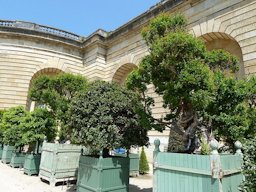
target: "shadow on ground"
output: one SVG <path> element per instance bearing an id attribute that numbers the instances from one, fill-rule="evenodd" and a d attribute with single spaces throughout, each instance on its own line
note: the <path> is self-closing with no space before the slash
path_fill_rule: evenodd
<path id="1" fill-rule="evenodd" d="M 138 187 L 134 185 L 129 185 L 129 192 L 152 192 L 152 188 L 149 188 L 141 189 Z M 76 187 L 74 184 L 73 186 L 69 186 L 71 187 L 67 189 L 66 192 L 75 192 L 76 191 Z"/>
<path id="2" fill-rule="evenodd" d="M 152 188 L 147 188 L 141 189 L 135 185 L 131 185 L 130 183 L 129 188 L 129 192 L 152 192 Z"/>

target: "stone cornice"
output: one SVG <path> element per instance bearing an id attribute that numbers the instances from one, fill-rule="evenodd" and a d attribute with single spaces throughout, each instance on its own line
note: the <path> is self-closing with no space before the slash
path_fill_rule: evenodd
<path id="1" fill-rule="evenodd" d="M 150 9 L 138 16 L 133 19 L 125 24 L 121 26 L 115 30 L 109 33 L 107 39 L 110 40 L 119 36 L 119 35 L 123 35 L 131 30 L 142 26 L 147 23 L 148 23 L 148 21 L 162 12 L 166 12 L 166 11 L 171 9 L 181 4 L 188 0 L 163 0 L 157 4 L 156 5 L 151 7 Z"/>

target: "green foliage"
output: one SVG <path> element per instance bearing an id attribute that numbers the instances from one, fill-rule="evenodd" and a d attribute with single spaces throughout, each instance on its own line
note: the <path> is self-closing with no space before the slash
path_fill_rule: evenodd
<path id="1" fill-rule="evenodd" d="M 247 91 L 247 96 L 248 100 L 247 104 L 248 106 L 245 114 L 247 117 L 246 119 L 248 123 L 248 130 L 247 135 L 250 135 L 252 139 L 256 137 L 256 102 L 256 76 L 252 77 L 248 80 Z"/>
<path id="2" fill-rule="evenodd" d="M 41 109 L 39 108 L 34 110 L 30 115 L 26 117 L 22 123 L 23 131 L 22 138 L 25 144 L 32 144 L 37 142 L 41 142 L 44 138 L 46 135 L 47 141 L 51 141 L 55 138 L 56 134 L 56 123 L 54 118 L 51 112 L 50 112 L 46 109 Z"/>
<path id="3" fill-rule="evenodd" d="M 129 149 L 131 145 L 146 145 L 148 141 L 147 130 L 145 126 L 147 119 L 143 115 L 142 105 L 138 99 L 138 96 L 131 91 L 129 91 L 124 88 L 114 84 L 100 81 L 92 82 L 87 90 L 81 93 L 74 98 L 72 102 L 69 115 L 71 116 L 70 126 L 73 132 L 73 136 L 72 141 L 76 143 L 82 144 L 89 148 L 91 154 L 96 154 L 101 150 L 122 147 Z"/>
<path id="4" fill-rule="evenodd" d="M 3 113 L 1 111 L 0 122 L 0 132 L 1 136 L 0 139 L 0 143 L 4 142 L 3 143 L 7 145 L 11 145 L 17 147 L 21 147 L 27 144 L 34 144 L 43 140 L 45 135 L 49 141 L 54 139 L 56 135 L 56 123 L 55 119 L 52 114 L 52 113 L 45 109 L 37 109 L 30 113 L 24 109 L 25 108 L 21 106 L 17 106 L 19 107 L 14 107 L 10 108 Z"/>
<path id="5" fill-rule="evenodd" d="M 243 173 L 245 177 L 245 181 L 243 183 L 241 187 L 241 191 L 246 192 L 255 192 L 256 190 L 256 137 L 246 142 L 243 148 L 244 150 L 244 171 Z"/>
<path id="6" fill-rule="evenodd" d="M 248 81 L 242 80 L 236 80 L 233 78 L 227 78 L 222 75 L 218 76 L 220 77 L 216 77 L 216 91 L 217 92 L 213 93 L 214 99 L 208 106 L 206 112 L 205 119 L 209 118 L 211 121 L 211 125 L 214 131 L 217 138 L 222 137 L 225 141 L 229 143 L 233 143 L 237 140 L 243 142 L 247 139 L 252 138 L 255 134 L 255 128 L 253 124 L 252 120 L 250 116 L 251 113 L 255 115 L 255 108 L 250 108 L 248 101 L 248 95 L 250 92 L 248 85 Z"/>
<path id="7" fill-rule="evenodd" d="M 0 110 L 0 123 L 2 120 L 3 115 L 5 111 L 6 110 Z"/>
<path id="8" fill-rule="evenodd" d="M 214 70 L 222 70 L 220 71 L 230 70 L 231 72 L 235 72 L 239 70 L 238 60 L 237 57 L 236 57 L 228 52 L 227 52 L 223 50 L 219 49 L 220 50 L 215 50 L 206 53 L 206 61 L 211 69 Z"/>
<path id="9" fill-rule="evenodd" d="M 139 93 L 143 102 L 145 111 L 151 118 L 151 127 L 156 128 L 161 131 L 166 127 L 170 128 L 176 133 L 171 135 L 169 140 L 173 145 L 177 139 L 179 147 L 171 146 L 167 148 L 187 152 L 193 152 L 197 146 L 198 135 L 203 135 L 208 142 L 215 132 L 215 137 L 223 137 L 225 141 L 232 143 L 236 140 L 241 140 L 255 136 L 255 120 L 251 120 L 251 117 L 255 117 L 255 104 L 249 104 L 256 100 L 248 99 L 255 96 L 255 80 L 236 80 L 234 76 L 227 77 L 227 74 L 233 73 L 238 70 L 238 58 L 223 50 L 219 50 L 207 51 L 204 42 L 188 33 L 186 29 L 186 19 L 181 15 L 167 16 L 169 15 L 162 15 L 152 20 L 148 27 L 141 32 L 149 48 L 150 54 L 143 58 L 138 69 L 134 70 L 127 78 L 127 87 Z M 161 119 L 155 119 L 152 115 L 151 110 L 154 105 L 154 99 L 147 95 L 147 86 L 153 84 L 157 94 L 163 98 L 163 107 L 168 109 L 168 113 Z"/>
<path id="10" fill-rule="evenodd" d="M 173 16 L 173 19 L 170 19 L 170 16 L 166 14 L 160 14 L 156 19 L 152 20 L 148 27 L 143 29 L 142 34 L 143 38 L 145 39 L 147 44 L 150 45 L 154 43 L 155 41 L 161 37 L 163 37 L 167 34 L 171 32 L 182 32 L 186 30 L 187 20 L 182 16 L 184 15 L 178 14 Z"/>
<path id="11" fill-rule="evenodd" d="M 10 108 L 3 114 L 2 121 L 0 125 L 1 129 L 3 132 L 3 143 L 7 145 L 11 145 L 13 146 L 20 147 L 24 145 L 24 142 L 22 138 L 23 131 L 23 127 L 21 125 L 28 113 L 24 108 L 25 107 L 17 106 L 19 107 L 14 107 Z"/>
<path id="12" fill-rule="evenodd" d="M 144 152 L 144 147 L 142 147 L 142 150 L 140 155 L 139 168 L 139 172 L 140 174 L 144 174 L 148 173 L 149 169 L 149 167 L 145 151 Z"/>
<path id="13" fill-rule="evenodd" d="M 4 112 L 6 111 L 4 110 L 0 110 L 0 144 L 4 143 L 3 142 L 3 129 L 1 125 Z"/>
<path id="14" fill-rule="evenodd" d="M 82 91 L 86 89 L 89 82 L 82 76 L 65 73 L 61 73 L 55 76 L 51 76 L 43 75 L 34 80 L 29 91 L 29 96 L 31 100 L 35 101 L 39 104 L 46 105 L 53 113 L 57 121 L 60 122 L 59 126 L 61 126 L 61 131 L 60 136 L 63 139 L 67 139 L 70 134 L 66 126 L 69 117 L 67 114 L 72 98 L 76 95 L 78 91 Z"/>
<path id="15" fill-rule="evenodd" d="M 206 141 L 202 140 L 201 149 L 201 154 L 204 155 L 209 155 L 211 150 L 210 151 L 210 146 L 209 145 Z"/>

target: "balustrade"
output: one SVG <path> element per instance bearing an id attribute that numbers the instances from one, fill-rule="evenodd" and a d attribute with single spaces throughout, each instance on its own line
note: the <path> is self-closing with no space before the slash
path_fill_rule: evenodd
<path id="1" fill-rule="evenodd" d="M 34 24 L 34 23 L 18 21 L 4 20 L 0 20 L 0 27 L 6 27 L 27 29 L 37 31 L 54 35 L 63 37 L 77 41 L 81 41 L 82 39 L 82 37 L 73 33 L 58 29 L 55 28 L 42 25 Z"/>

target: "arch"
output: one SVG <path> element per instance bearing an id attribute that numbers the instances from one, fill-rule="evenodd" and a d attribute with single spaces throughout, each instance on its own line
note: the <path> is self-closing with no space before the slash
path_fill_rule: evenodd
<path id="1" fill-rule="evenodd" d="M 120 85 L 124 85 L 126 79 L 130 72 L 137 68 L 137 66 L 135 64 L 131 63 L 127 63 L 123 65 L 118 68 L 114 74 L 112 78 L 112 82 L 116 83 Z"/>
<path id="2" fill-rule="evenodd" d="M 231 36 L 225 33 L 219 32 L 210 32 L 212 33 L 207 33 L 199 37 L 200 38 L 204 41 L 206 46 L 209 51 L 216 49 L 223 49 L 236 56 L 239 60 L 240 69 L 239 70 L 236 75 L 237 77 L 241 77 L 245 75 L 244 68 L 243 57 L 242 50 L 240 46 L 236 40 Z"/>
<path id="3" fill-rule="evenodd" d="M 62 73 L 65 71 L 61 71 L 63 70 L 57 68 L 53 68 L 49 67 L 50 68 L 45 68 L 41 69 L 34 73 L 30 80 L 28 91 L 29 91 L 29 90 L 34 79 L 35 79 L 41 75 L 45 75 L 52 76 L 56 75 L 60 73 Z M 30 110 L 30 111 L 34 110 L 35 104 L 36 103 L 32 101 L 28 98 L 27 97 L 26 108 Z"/>
<path id="4" fill-rule="evenodd" d="M 30 81 L 30 83 L 36 78 L 41 75 L 47 75 L 52 76 L 58 74 L 62 72 L 65 72 L 61 70 L 61 69 L 49 67 L 50 68 L 45 68 L 41 69 L 35 73 L 33 75 Z"/>

